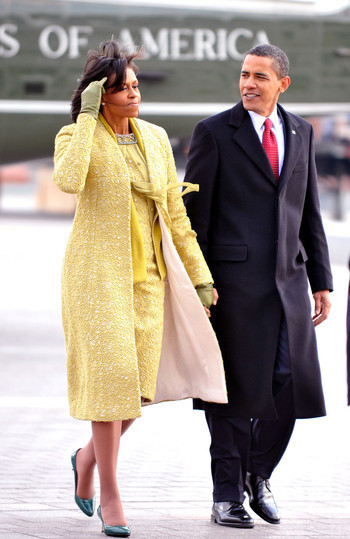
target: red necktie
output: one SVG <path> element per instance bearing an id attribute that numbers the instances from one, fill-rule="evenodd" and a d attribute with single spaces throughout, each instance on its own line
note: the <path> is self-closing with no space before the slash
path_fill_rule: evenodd
<path id="1" fill-rule="evenodd" d="M 279 167 L 278 148 L 277 141 L 275 136 L 271 129 L 272 125 L 272 121 L 268 118 L 264 121 L 265 128 L 263 134 L 262 143 L 271 164 L 272 169 L 277 180 L 279 176 Z"/>

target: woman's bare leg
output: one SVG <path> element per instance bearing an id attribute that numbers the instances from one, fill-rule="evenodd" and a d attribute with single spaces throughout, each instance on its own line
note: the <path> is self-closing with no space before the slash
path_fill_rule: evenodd
<path id="1" fill-rule="evenodd" d="M 122 525 L 126 524 L 117 483 L 116 471 L 122 426 L 122 421 L 117 421 L 113 422 L 93 422 L 92 427 L 94 452 L 98 468 L 100 483 L 100 501 L 102 517 L 106 524 L 114 526 Z"/>
<path id="2" fill-rule="evenodd" d="M 91 438 L 87 445 L 83 448 L 79 450 L 76 456 L 76 465 L 78 481 L 77 482 L 77 495 L 81 498 L 87 500 L 91 499 L 94 495 L 94 472 L 96 464 L 95 454 L 94 450 L 93 439 Z"/>
<path id="3" fill-rule="evenodd" d="M 131 419 L 125 420 L 122 421 L 121 435 L 123 435 L 125 433 L 135 420 L 135 418 Z"/>
<path id="4" fill-rule="evenodd" d="M 95 489 L 94 488 L 94 472 L 96 464 L 96 461 L 93 437 L 91 437 L 87 445 L 78 451 L 76 459 L 77 473 L 78 479 L 77 494 L 79 497 L 87 500 L 93 497 Z M 121 434 L 122 436 L 135 420 L 136 419 L 130 419 L 121 421 Z"/>

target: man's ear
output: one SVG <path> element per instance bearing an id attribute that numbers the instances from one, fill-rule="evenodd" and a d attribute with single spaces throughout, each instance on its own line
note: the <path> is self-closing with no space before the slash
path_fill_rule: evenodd
<path id="1" fill-rule="evenodd" d="M 281 85 L 280 86 L 280 93 L 282 94 L 284 94 L 282 93 L 289 89 L 288 88 L 290 84 L 290 77 L 286 76 L 288 77 L 282 77 L 280 81 Z"/>
<path id="2" fill-rule="evenodd" d="M 280 86 L 280 93 L 284 93 L 288 88 L 291 82 L 291 80 L 289 76 L 286 76 L 281 79 L 280 80 L 281 85 Z"/>

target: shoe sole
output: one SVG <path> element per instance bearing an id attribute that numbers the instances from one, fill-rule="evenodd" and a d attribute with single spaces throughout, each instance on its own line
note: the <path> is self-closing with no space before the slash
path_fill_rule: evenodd
<path id="1" fill-rule="evenodd" d="M 220 521 L 213 515 L 211 515 L 211 521 L 219 525 L 228 527 L 243 528 L 252 528 L 254 527 L 254 523 L 240 524 L 242 523 L 232 523 Z"/>
<path id="2" fill-rule="evenodd" d="M 267 522 L 271 524 L 275 524 L 276 525 L 280 523 L 280 519 L 276 520 L 272 519 L 262 512 L 258 508 L 253 505 L 250 504 L 251 509 L 261 518 Z"/>

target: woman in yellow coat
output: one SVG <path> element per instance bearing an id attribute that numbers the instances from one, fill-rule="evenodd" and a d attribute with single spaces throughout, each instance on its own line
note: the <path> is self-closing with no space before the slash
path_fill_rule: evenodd
<path id="1" fill-rule="evenodd" d="M 118 42 L 111 40 L 104 44 L 102 54 L 90 50 L 83 76 L 72 99 L 73 124 L 63 127 L 56 137 L 54 180 L 61 190 L 77 195 L 77 208 L 65 256 L 62 282 L 63 316 L 67 353 L 68 391 L 71 416 L 92 422 L 92 438 L 85 447 L 74 452 L 72 458 L 75 481 L 75 501 L 82 511 L 90 517 L 94 513 L 95 499 L 93 482 L 94 468 L 98 466 L 101 491 L 98 512 L 105 534 L 115 536 L 128 536 L 131 532 L 126 525 L 116 479 L 116 467 L 120 437 L 133 420 L 141 415 L 141 405 L 155 401 L 161 354 L 167 357 L 163 323 L 169 310 L 166 305 L 169 264 L 164 258 L 165 242 L 175 245 L 174 261 L 179 256 L 186 270 L 174 292 L 180 295 L 180 300 L 172 303 L 181 313 L 182 298 L 201 303 L 190 295 L 195 287 L 208 315 L 213 298 L 212 278 L 190 226 L 179 190 L 171 148 L 164 129 L 137 119 L 140 97 L 133 58 L 137 55 L 121 52 Z M 216 360 L 213 374 L 204 363 L 202 371 L 207 373 L 209 399 L 226 402 L 225 386 L 221 358 Z M 163 380 L 157 401 L 197 395 L 192 388 L 180 389 L 180 394 L 169 392 Z M 174 364 L 164 363 L 164 377 L 172 377 L 179 352 L 178 345 L 173 343 Z M 178 377 L 179 386 L 187 385 L 189 376 L 180 373 Z M 210 323 L 198 337 L 202 341 L 210 330 Z M 202 370 L 203 354 L 199 352 L 199 370 Z M 174 330 L 167 328 L 167 334 L 174 334 Z M 189 276 L 190 288 L 184 283 Z"/>

